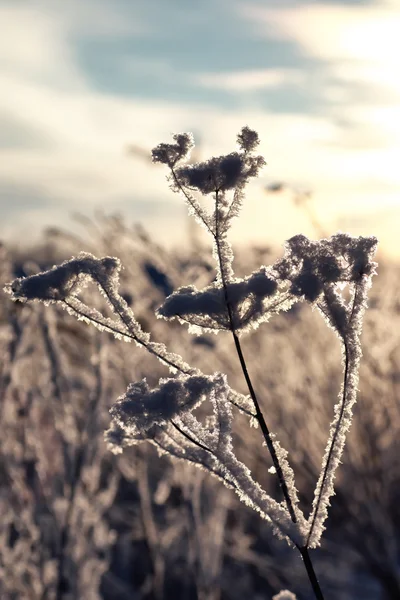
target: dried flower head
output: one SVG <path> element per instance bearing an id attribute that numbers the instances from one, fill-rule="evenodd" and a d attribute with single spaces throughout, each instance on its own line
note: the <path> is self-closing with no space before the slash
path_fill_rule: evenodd
<path id="1" fill-rule="evenodd" d="M 190 152 L 194 145 L 193 135 L 190 133 L 173 134 L 173 139 L 175 140 L 176 144 L 161 143 L 152 150 L 152 162 L 165 164 L 172 168 L 180 161 L 189 158 Z"/>
<path id="2" fill-rule="evenodd" d="M 257 177 L 261 168 L 266 164 L 263 156 L 251 156 L 245 153 L 233 152 L 229 154 L 211 158 L 210 160 L 192 165 L 185 166 L 177 169 L 176 176 L 180 185 L 196 190 L 205 195 L 217 192 L 224 192 L 238 188 L 242 189 L 246 184 L 250 177 Z"/>
<path id="3" fill-rule="evenodd" d="M 215 283 L 201 290 L 197 290 L 194 286 L 181 287 L 168 297 L 157 312 L 157 316 L 167 319 L 176 318 L 182 322 L 190 324 L 189 331 L 198 334 L 207 331 L 216 333 L 220 330 L 230 330 L 234 328 L 237 333 L 245 332 L 253 328 L 257 328 L 260 323 L 267 320 L 275 313 L 289 308 L 293 300 L 288 300 L 287 294 L 281 290 L 272 271 L 262 267 L 244 279 L 236 279 L 225 284 L 225 290 L 222 284 Z M 226 297 L 230 303 L 231 315 L 228 311 Z"/>
<path id="4" fill-rule="evenodd" d="M 41 273 L 22 278 L 16 279 L 4 288 L 6 292 L 12 295 L 12 299 L 21 301 L 38 300 L 48 303 L 66 299 L 73 294 L 77 294 L 91 279 L 95 281 L 102 281 L 117 278 L 121 267 L 120 262 L 117 258 L 109 257 L 98 259 L 88 253 L 82 252 L 75 258 L 65 261 L 61 264 Z"/>
<path id="5" fill-rule="evenodd" d="M 274 267 L 282 278 L 291 282 L 291 293 L 298 296 L 303 296 L 311 302 L 315 302 L 325 289 L 327 284 L 349 283 L 358 281 L 362 276 L 368 276 L 374 274 L 376 265 L 372 260 L 377 244 L 376 237 L 353 237 L 347 234 L 339 233 L 328 239 L 313 241 L 302 235 L 296 235 L 286 242 L 285 254 L 283 258 L 275 263 Z"/>
<path id="6" fill-rule="evenodd" d="M 113 418 L 124 431 L 134 435 L 144 433 L 155 425 L 163 425 L 174 417 L 191 411 L 199 405 L 213 389 L 215 378 L 203 375 L 196 375 L 186 376 L 182 375 L 175 378 L 160 379 L 159 385 L 152 390 L 147 383 L 146 379 L 129 385 L 126 392 L 120 397 L 110 411 Z"/>
<path id="7" fill-rule="evenodd" d="M 259 144 L 259 137 L 257 131 L 251 130 L 248 126 L 244 126 L 241 131 L 237 136 L 237 142 L 239 146 L 243 151 L 248 152 L 252 152 Z"/>
<path id="8" fill-rule="evenodd" d="M 117 422 L 113 420 L 109 429 L 105 431 L 104 438 L 105 441 L 109 450 L 115 454 L 121 454 L 126 447 L 134 445 L 146 439 L 144 435 L 140 433 L 129 433 L 122 428 Z"/>

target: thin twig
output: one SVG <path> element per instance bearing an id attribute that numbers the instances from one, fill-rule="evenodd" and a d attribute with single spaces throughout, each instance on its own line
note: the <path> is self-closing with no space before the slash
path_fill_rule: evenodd
<path id="1" fill-rule="evenodd" d="M 202 211 L 198 209 L 195 202 L 189 193 L 185 189 L 181 182 L 179 180 L 177 176 L 173 167 L 171 167 L 171 172 L 175 183 L 178 188 L 185 197 L 188 203 L 194 211 L 205 227 L 212 235 L 214 235 L 212 230 L 209 225 L 204 214 L 202 214 Z"/>
<path id="2" fill-rule="evenodd" d="M 345 405 L 346 407 L 347 389 L 347 383 L 349 367 L 349 354 L 346 342 L 344 342 L 345 354 L 345 364 L 342 399 L 341 404 L 340 413 L 331 442 L 326 463 L 324 469 L 319 492 L 316 503 L 315 508 L 306 543 L 306 547 L 308 547 L 315 525 L 319 510 L 324 489 L 327 476 L 329 470 L 333 452 L 344 413 Z"/>
<path id="3" fill-rule="evenodd" d="M 108 323 L 105 323 L 91 315 L 85 314 L 85 312 L 72 305 L 67 299 L 63 299 L 61 302 L 75 312 L 78 317 L 82 317 L 90 321 L 94 324 L 114 334 L 121 335 L 134 341 L 139 345 L 145 348 L 154 356 L 166 365 L 186 375 L 192 374 L 195 370 L 186 369 L 163 356 L 151 347 L 145 341 L 140 339 L 135 333 L 130 331 L 130 324 L 126 322 L 126 321 L 116 305 L 104 289 L 102 288 L 107 295 L 107 297 L 112 304 L 123 325 L 127 328 L 127 331 L 123 331 L 116 326 L 112 326 Z M 242 407 L 232 400 L 228 398 L 228 401 L 239 410 L 251 417 L 257 417 L 253 413 Z M 80 300 L 79 302 L 85 306 Z"/>
<path id="4" fill-rule="evenodd" d="M 341 426 L 342 421 L 346 405 L 347 396 L 348 378 L 350 364 L 350 360 L 348 344 L 345 338 L 343 338 L 345 357 L 345 364 L 343 382 L 343 390 L 339 417 L 335 429 L 330 446 L 326 463 L 324 469 L 318 496 L 316 501 L 315 508 L 306 542 L 306 548 L 308 547 L 315 525 L 318 514 L 325 485 L 333 453 Z M 357 289 L 356 287 L 349 322 L 352 320 L 357 299 Z"/>
<path id="5" fill-rule="evenodd" d="M 184 437 L 197 446 L 206 451 L 212 454 L 214 454 L 212 450 L 207 447 L 197 440 L 193 438 L 186 432 L 181 428 L 171 419 L 170 421 L 174 428 L 181 433 Z"/>

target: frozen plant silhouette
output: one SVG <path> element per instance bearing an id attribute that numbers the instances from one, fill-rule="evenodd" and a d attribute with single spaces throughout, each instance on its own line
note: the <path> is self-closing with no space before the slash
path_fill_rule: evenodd
<path id="1" fill-rule="evenodd" d="M 312 241 L 299 234 L 286 242 L 284 256 L 271 266 L 263 266 L 242 280 L 234 276 L 233 253 L 227 236 L 233 219 L 239 215 L 246 185 L 250 178 L 257 177 L 266 161 L 254 152 L 259 144 L 258 133 L 244 126 L 237 137 L 238 151 L 197 164 L 185 164 L 194 145 L 191 134 L 175 134 L 173 144 L 161 143 L 153 151 L 153 161 L 167 165 L 172 190 L 183 195 L 191 213 L 212 238 L 216 270 L 215 282 L 200 291 L 191 286 L 181 287 L 170 295 L 156 313 L 159 318 L 176 319 L 187 324 L 192 333 L 230 331 L 249 393 L 247 397 L 232 390 L 224 374 L 206 375 L 161 344 L 152 342 L 149 334 L 144 331 L 119 291 L 120 260 L 111 257 L 97 258 L 85 252 L 45 272 L 13 281 L 5 287 L 14 300 L 43 302 L 47 305 L 57 303 L 77 318 L 144 348 L 168 367 L 175 377 L 161 379 L 158 386 L 151 389 L 146 380 L 132 383 L 111 409 L 112 424 L 104 436 L 112 452 L 121 453 L 124 448 L 148 440 L 160 451 L 190 462 L 216 476 L 270 524 L 275 534 L 284 539 L 301 554 L 315 597 L 320 600 L 324 598 L 308 551 L 320 545 L 337 468 L 341 458 L 356 396 L 361 353 L 360 336 L 368 292 L 376 266 L 372 259 L 378 242 L 374 237 L 354 237 L 341 233 L 320 241 Z M 294 473 L 288 462 L 287 452 L 269 430 L 251 380 L 239 337 L 300 301 L 306 301 L 319 311 L 341 341 L 343 360 L 343 382 L 332 422 L 309 517 L 305 516 L 300 508 Z M 282 495 L 278 501 L 269 496 L 252 477 L 248 468 L 235 455 L 232 442 L 232 422 L 235 409 L 250 416 L 250 424 L 259 425 L 272 460 Z M 115 316 L 109 317 L 79 299 L 80 290 L 90 282 L 95 282 Z M 198 194 L 213 197 L 213 211 L 207 211 L 199 201 Z M 208 415 L 201 418 L 196 410 L 202 404 Z M 293 593 L 285 591 L 276 597 L 291 598 Z M 345 286 L 348 292 L 346 301 L 342 293 Z"/>

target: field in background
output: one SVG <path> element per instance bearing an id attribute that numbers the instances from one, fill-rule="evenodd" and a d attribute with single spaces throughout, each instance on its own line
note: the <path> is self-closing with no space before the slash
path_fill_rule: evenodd
<path id="1" fill-rule="evenodd" d="M 273 538 L 268 527 L 216 480 L 190 466 L 160 456 L 148 443 L 129 449 L 117 458 L 110 454 L 102 439 L 109 422 L 108 409 L 130 382 L 146 377 L 152 385 L 168 373 L 162 365 L 138 347 L 121 342 L 80 322 L 59 309 L 13 303 L 1 292 L 0 307 L 0 405 L 2 429 L 0 444 L 0 599 L 124 600 L 174 598 L 178 600 L 216 600 L 269 599 L 283 587 L 298 591 L 299 600 L 310 598 L 299 557 L 287 546 Z M 381 263 L 371 291 L 370 307 L 365 316 L 359 398 L 355 418 L 336 483 L 336 491 L 321 549 L 313 551 L 313 560 L 327 598 L 378 600 L 399 600 L 400 591 L 400 265 Z M 1 287 L 16 276 L 26 275 L 49 267 L 84 250 L 99 256 L 118 256 L 122 262 L 121 290 L 143 328 L 205 373 L 226 372 L 231 387 L 246 392 L 229 334 L 191 336 L 183 326 L 155 319 L 154 311 L 172 290 L 184 284 L 206 285 L 215 277 L 209 249 L 198 242 L 185 254 L 162 249 L 139 228 L 128 229 L 120 218 L 101 218 L 87 223 L 83 239 L 55 230 L 46 233 L 42 244 L 28 251 L 2 247 L 0 266 Z M 243 340 L 244 353 L 269 426 L 289 452 L 304 508 L 310 505 L 336 397 L 340 389 L 340 348 L 336 337 L 306 304 L 296 304 L 288 313 L 280 315 Z M 240 426 L 244 417 L 237 414 L 236 450 L 263 486 L 278 498 L 275 480 L 267 471 L 271 464 L 259 430 Z M 234 259 L 238 276 L 274 260 L 278 250 L 250 247 Z M 103 303 L 95 286 L 87 289 L 92 307 Z"/>

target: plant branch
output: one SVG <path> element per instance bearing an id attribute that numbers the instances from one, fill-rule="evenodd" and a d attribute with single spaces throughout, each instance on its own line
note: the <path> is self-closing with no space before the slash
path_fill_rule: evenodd
<path id="1" fill-rule="evenodd" d="M 204 450 L 214 455 L 213 451 L 203 444 L 197 440 L 193 438 L 186 432 L 180 427 L 171 419 L 170 420 L 170 421 L 174 428 L 192 443 Z"/>
<path id="2" fill-rule="evenodd" d="M 334 449 L 343 418 L 347 395 L 347 385 L 349 369 L 349 355 L 347 343 L 344 340 L 345 356 L 345 364 L 343 384 L 343 389 L 340 413 L 331 442 L 326 463 L 324 469 L 318 496 L 316 501 L 315 508 L 306 542 L 306 548 L 308 548 L 315 525 L 318 514 L 325 485 Z"/>
<path id="3" fill-rule="evenodd" d="M 218 195 L 218 191 L 216 191 L 216 208 L 215 212 L 216 224 L 216 230 L 214 238 L 216 246 L 219 263 L 221 278 L 231 331 L 239 360 L 256 412 L 256 417 L 261 429 L 275 468 L 279 482 L 280 487 L 285 500 L 286 505 L 293 523 L 297 523 L 297 519 L 281 465 L 271 438 L 270 432 L 262 412 L 254 389 L 251 380 L 241 346 L 239 338 L 236 332 L 232 307 L 229 298 L 219 240 Z M 302 557 L 316 600 L 325 600 L 314 570 L 307 546 L 303 547 L 297 547 Z"/>
<path id="4" fill-rule="evenodd" d="M 297 520 L 290 495 L 278 457 L 271 438 L 270 432 L 260 407 L 255 391 L 253 387 L 237 333 L 236 333 L 232 307 L 229 299 L 223 262 L 220 249 L 219 230 L 219 216 L 218 203 L 219 199 L 217 190 L 216 195 L 216 232 L 214 237 L 216 245 L 218 258 L 225 301 L 228 313 L 230 328 L 241 367 L 255 408 L 257 421 L 260 425 L 263 435 L 272 459 L 278 478 L 280 487 L 286 503 L 292 521 L 296 524 Z"/>
<path id="5" fill-rule="evenodd" d="M 127 332 L 123 331 L 116 327 L 115 328 L 108 324 L 103 323 L 100 319 L 97 319 L 91 315 L 88 315 L 81 311 L 64 299 L 63 303 L 74 311 L 77 315 L 89 320 L 104 329 L 108 329 L 109 331 L 126 337 L 134 341 L 139 345 L 143 347 L 165 364 L 170 367 L 185 374 L 190 374 L 189 370 L 185 370 L 174 362 L 163 356 L 137 335 L 132 329 L 129 322 L 125 317 L 114 298 L 112 298 L 105 288 L 101 286 L 107 298 L 112 305 L 116 313 L 125 327 L 127 328 Z"/>
<path id="6" fill-rule="evenodd" d="M 333 455 L 344 416 L 348 397 L 348 384 L 351 364 L 350 355 L 350 351 L 347 336 L 342 336 L 344 351 L 345 362 L 344 366 L 343 389 L 339 415 L 333 434 L 327 457 L 326 463 L 324 468 L 320 486 L 313 513 L 310 527 L 306 543 L 306 547 L 308 547 L 314 530 L 320 508 L 326 482 L 330 468 Z M 349 324 L 351 324 L 358 299 L 358 293 L 359 289 L 357 285 L 355 287 L 351 312 L 349 318 Z"/>
<path id="7" fill-rule="evenodd" d="M 300 553 L 303 559 L 303 562 L 305 567 L 316 598 L 318 600 L 325 600 L 317 578 L 310 555 L 309 556 L 309 551 L 307 547 L 298 547 Z"/>
<path id="8" fill-rule="evenodd" d="M 179 190 L 184 196 L 186 200 L 195 213 L 209 233 L 214 234 L 207 220 L 206 216 L 200 206 L 198 206 L 196 200 L 187 192 L 182 184 L 179 180 L 177 176 L 173 167 L 171 167 L 171 171 L 173 178 L 175 184 Z"/>
<path id="9" fill-rule="evenodd" d="M 114 334 L 120 335 L 134 341 L 139 345 L 145 348 L 151 354 L 156 357 L 167 366 L 172 368 L 181 373 L 188 375 L 192 372 L 190 368 L 185 369 L 182 365 L 178 365 L 177 363 L 157 352 L 150 344 L 143 340 L 134 332 L 132 332 L 129 321 L 125 319 L 123 313 L 118 308 L 118 303 L 114 301 L 109 295 L 103 286 L 103 290 L 115 310 L 126 330 L 125 332 L 119 328 L 94 317 L 93 314 L 86 314 L 82 308 L 80 309 L 72 304 L 66 299 L 62 300 L 63 304 L 70 309 L 79 317 L 86 319 L 95 325 Z M 233 400 L 229 398 L 227 400 L 239 410 L 251 417 L 256 417 L 253 413 L 242 407 Z M 81 306 L 85 308 L 85 304 L 75 298 Z"/>

